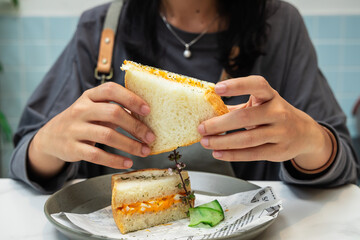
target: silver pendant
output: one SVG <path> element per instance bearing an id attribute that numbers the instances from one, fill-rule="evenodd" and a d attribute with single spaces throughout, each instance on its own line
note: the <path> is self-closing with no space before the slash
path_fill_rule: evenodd
<path id="1" fill-rule="evenodd" d="M 190 58 L 191 56 L 191 51 L 189 49 L 189 45 L 187 44 L 185 45 L 185 49 L 183 53 L 183 54 L 185 58 Z"/>

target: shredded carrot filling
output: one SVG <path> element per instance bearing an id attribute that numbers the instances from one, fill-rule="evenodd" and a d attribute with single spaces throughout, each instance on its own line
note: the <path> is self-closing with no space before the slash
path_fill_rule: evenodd
<path id="1" fill-rule="evenodd" d="M 181 202 L 181 198 L 175 198 L 176 194 L 160 198 L 147 201 L 139 202 L 128 204 L 123 204 L 120 208 L 119 206 L 118 210 L 125 214 L 143 213 L 150 212 L 155 212 L 163 210 L 170 208 L 173 204 L 180 202 Z"/>

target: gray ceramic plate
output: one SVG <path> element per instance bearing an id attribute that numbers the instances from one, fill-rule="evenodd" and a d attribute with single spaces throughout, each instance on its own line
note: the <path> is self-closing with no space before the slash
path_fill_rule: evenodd
<path id="1" fill-rule="evenodd" d="M 45 214 L 47 218 L 58 230 L 71 239 L 110 239 L 99 236 L 92 235 L 83 231 L 70 228 L 59 223 L 53 219 L 50 215 L 54 213 L 62 212 L 81 213 L 89 213 L 100 209 L 110 205 L 111 203 L 111 174 L 93 178 L 71 185 L 60 190 L 48 198 L 44 207 Z M 211 195 L 228 195 L 240 192 L 252 190 L 259 188 L 259 186 L 250 183 L 236 178 L 210 173 L 189 171 L 192 188 L 195 192 Z M 245 232 L 239 233 L 225 239 L 252 239 L 265 230 L 274 220 L 271 221 Z M 218 239 L 224 239 L 226 238 L 215 238 Z"/>

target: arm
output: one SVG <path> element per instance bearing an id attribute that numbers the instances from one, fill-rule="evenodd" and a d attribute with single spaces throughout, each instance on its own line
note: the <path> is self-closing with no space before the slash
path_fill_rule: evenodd
<path id="1" fill-rule="evenodd" d="M 314 47 L 309 37 L 304 23 L 299 13 L 295 8 L 288 6 L 288 13 L 291 17 L 291 24 L 292 28 L 291 35 L 293 35 L 290 45 L 288 55 L 287 64 L 284 72 L 287 80 L 287 84 L 283 84 L 283 90 L 279 92 L 290 104 L 309 115 L 319 124 L 331 133 L 334 137 L 337 147 L 337 151 L 333 163 L 320 173 L 306 174 L 297 170 L 289 161 L 283 162 L 281 167 L 280 178 L 286 182 L 292 183 L 331 187 L 349 183 L 356 183 L 359 172 L 359 163 L 356 157 L 351 141 L 350 135 L 346 126 L 346 117 L 339 105 L 324 76 L 319 68 Z"/>

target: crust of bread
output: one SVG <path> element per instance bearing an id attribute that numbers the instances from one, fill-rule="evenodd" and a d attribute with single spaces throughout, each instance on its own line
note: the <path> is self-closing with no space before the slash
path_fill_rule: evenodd
<path id="1" fill-rule="evenodd" d="M 153 168 L 151 169 L 147 169 L 128 172 L 113 175 L 111 183 L 112 188 L 112 207 L 115 208 L 119 207 L 124 204 L 130 204 L 134 202 L 151 199 L 155 199 L 161 197 L 176 194 L 184 194 L 185 191 L 176 187 L 181 181 L 180 177 L 175 173 L 170 173 L 168 169 L 157 169 Z M 159 180 L 160 179 L 165 179 L 167 185 L 158 185 L 160 181 L 152 181 L 155 180 Z M 188 172 L 184 170 L 182 173 L 183 179 L 189 178 Z M 140 195 L 137 190 L 140 187 L 138 186 L 146 188 L 141 191 L 143 196 L 138 196 Z M 118 186 L 127 186 L 126 188 L 122 187 L 118 189 Z M 135 184 L 129 188 L 129 184 Z M 158 187 L 162 188 L 161 192 Z M 188 187 L 191 188 L 191 183 Z M 161 184 L 165 184 L 163 181 Z M 126 196 L 122 195 L 126 193 Z"/>
<path id="2" fill-rule="evenodd" d="M 111 176 L 111 188 L 112 190 L 116 181 L 124 181 L 120 178 L 122 177 L 125 177 L 131 174 L 134 174 L 139 173 L 139 174 L 148 172 L 161 171 L 166 172 L 167 170 L 167 169 L 149 168 L 146 169 L 142 169 L 130 171 L 121 173 L 115 174 Z"/>
<path id="3" fill-rule="evenodd" d="M 208 89 L 205 94 L 205 97 L 207 101 L 211 104 L 217 115 L 218 116 L 225 114 L 229 112 L 228 108 L 226 106 L 219 95 L 216 94 L 214 88 L 210 89 Z"/>
<path id="4" fill-rule="evenodd" d="M 168 71 L 149 66 L 144 65 L 137 63 L 131 61 L 125 60 L 121 68 L 123 70 L 128 70 L 132 67 L 137 69 L 137 70 L 141 71 L 158 76 L 159 76 L 167 80 L 172 81 L 191 86 L 195 87 L 206 88 L 210 87 L 214 88 L 215 84 L 197 79 L 179 74 L 170 72 Z M 125 82 L 125 87 L 126 85 L 126 80 Z"/>
<path id="5" fill-rule="evenodd" d="M 182 147 L 189 146 L 200 141 L 202 139 L 200 138 L 199 138 L 194 141 L 186 142 L 188 143 L 181 145 L 183 146 L 172 147 L 174 148 L 168 148 L 161 151 L 153 152 L 152 152 L 148 155 L 156 155 L 158 154 L 172 151 L 178 148 L 178 147 Z"/>

